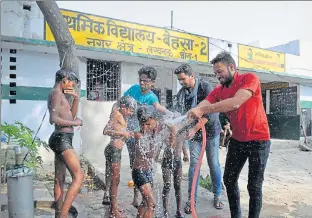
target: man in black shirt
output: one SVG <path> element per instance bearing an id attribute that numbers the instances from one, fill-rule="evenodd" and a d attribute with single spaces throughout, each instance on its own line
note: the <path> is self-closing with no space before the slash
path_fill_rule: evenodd
<path id="1" fill-rule="evenodd" d="M 205 115 L 202 120 L 205 124 L 206 134 L 207 138 L 206 145 L 206 157 L 210 170 L 210 174 L 213 185 L 214 201 L 213 203 L 215 208 L 219 209 L 223 209 L 223 202 L 221 201 L 222 189 L 222 178 L 221 167 L 219 161 L 219 144 L 221 128 L 219 117 L 219 113 L 212 113 L 214 114 Z M 177 95 L 177 103 L 175 107 L 178 112 L 184 114 L 192 108 L 196 107 L 200 102 L 204 100 L 213 89 L 213 88 L 209 82 L 195 78 L 194 73 L 190 65 L 186 64 L 182 64 L 173 72 L 176 74 L 179 81 L 182 86 Z M 188 201 L 185 207 L 185 212 L 189 214 L 191 213 L 190 203 L 190 199 L 192 183 L 196 166 L 199 160 L 202 144 L 202 133 L 199 122 L 194 127 L 190 129 L 187 135 L 187 139 L 189 140 L 190 150 L 190 165 L 188 175 Z M 195 202 L 197 197 L 198 177 L 197 180 L 195 194 Z"/>

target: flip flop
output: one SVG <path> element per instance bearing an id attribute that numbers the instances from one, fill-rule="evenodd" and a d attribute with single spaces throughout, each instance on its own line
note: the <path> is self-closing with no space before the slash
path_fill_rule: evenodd
<path id="1" fill-rule="evenodd" d="M 223 201 L 221 200 L 221 196 L 215 196 L 217 195 L 214 196 L 213 205 L 214 207 L 219 210 L 223 209 L 224 207 Z"/>
<path id="2" fill-rule="evenodd" d="M 79 217 L 78 216 L 78 212 L 76 208 L 72 206 L 71 206 L 69 210 L 69 213 L 75 218 Z"/>
<path id="3" fill-rule="evenodd" d="M 191 214 L 192 212 L 191 207 L 189 203 L 190 202 L 187 202 L 184 208 L 184 212 L 187 214 Z"/>
<path id="4" fill-rule="evenodd" d="M 104 196 L 103 198 L 102 205 L 110 205 L 110 197 L 108 196 Z"/>

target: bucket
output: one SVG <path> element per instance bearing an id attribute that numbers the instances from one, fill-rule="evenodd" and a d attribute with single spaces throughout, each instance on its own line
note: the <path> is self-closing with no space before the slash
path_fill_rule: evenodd
<path id="1" fill-rule="evenodd" d="M 6 172 L 8 191 L 7 189 L 8 201 L 8 206 L 9 218 L 34 218 L 34 211 L 33 188 L 33 173 L 27 166 L 21 166 L 23 167 L 14 168 Z"/>

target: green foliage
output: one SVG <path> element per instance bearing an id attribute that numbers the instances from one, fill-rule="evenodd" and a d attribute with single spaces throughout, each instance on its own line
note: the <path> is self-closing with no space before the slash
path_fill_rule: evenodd
<path id="1" fill-rule="evenodd" d="M 200 176 L 200 178 L 199 185 L 204 188 L 212 192 L 213 187 L 212 183 L 211 178 L 208 174 L 205 179 L 203 176 Z"/>
<path id="2" fill-rule="evenodd" d="M 17 121 L 13 124 L 9 124 L 5 122 L 1 125 L 1 131 L 8 139 L 8 144 L 13 144 L 13 142 L 22 147 L 26 147 L 27 148 L 29 152 L 26 161 L 25 159 L 25 163 L 28 167 L 32 168 L 36 168 L 42 161 L 41 158 L 38 153 L 39 148 L 42 146 L 48 150 L 48 144 L 43 141 L 41 141 L 37 136 L 34 140 L 34 131 L 29 128 L 20 122 Z"/>

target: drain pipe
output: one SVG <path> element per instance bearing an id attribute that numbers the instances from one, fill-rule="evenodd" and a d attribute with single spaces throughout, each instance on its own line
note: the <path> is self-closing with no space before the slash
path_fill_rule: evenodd
<path id="1" fill-rule="evenodd" d="M 20 146 L 14 146 L 13 149 L 15 153 L 15 166 L 11 169 L 6 172 L 8 191 L 7 189 L 8 202 L 8 206 L 9 218 L 34 218 L 34 211 L 33 188 L 33 171 L 29 168 L 23 165 L 22 150 Z"/>

